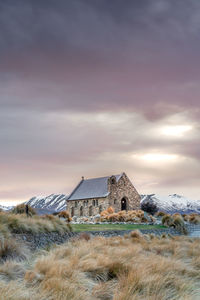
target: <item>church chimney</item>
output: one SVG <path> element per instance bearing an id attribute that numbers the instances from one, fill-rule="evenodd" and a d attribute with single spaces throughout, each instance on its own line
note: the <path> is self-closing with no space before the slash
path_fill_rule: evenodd
<path id="1" fill-rule="evenodd" d="M 84 176 L 82 176 L 82 180 L 84 180 Z"/>

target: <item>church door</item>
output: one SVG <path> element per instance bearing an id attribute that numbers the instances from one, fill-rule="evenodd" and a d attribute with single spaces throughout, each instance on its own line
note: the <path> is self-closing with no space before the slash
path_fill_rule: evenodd
<path id="1" fill-rule="evenodd" d="M 121 203 L 121 210 L 127 210 L 127 200 L 124 198 L 122 198 Z"/>

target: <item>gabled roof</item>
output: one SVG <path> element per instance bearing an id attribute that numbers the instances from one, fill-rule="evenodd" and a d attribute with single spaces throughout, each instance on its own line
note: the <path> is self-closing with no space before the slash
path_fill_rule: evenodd
<path id="1" fill-rule="evenodd" d="M 108 176 L 104 177 L 88 179 L 84 179 L 80 181 L 80 182 L 72 192 L 69 196 L 67 200 L 79 200 L 92 198 L 105 197 L 109 195 L 108 188 L 108 183 L 107 185 L 108 179 L 112 176 Z M 115 175 L 117 181 L 121 178 L 122 174 L 118 174 L 120 175 Z"/>

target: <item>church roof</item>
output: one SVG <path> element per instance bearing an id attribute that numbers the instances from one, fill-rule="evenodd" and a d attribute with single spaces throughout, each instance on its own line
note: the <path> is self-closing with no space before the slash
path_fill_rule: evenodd
<path id="1" fill-rule="evenodd" d="M 107 182 L 108 180 L 111 176 L 105 176 L 107 177 L 103 177 L 88 179 L 82 179 L 80 182 L 72 192 L 69 196 L 67 200 L 79 200 L 93 198 L 105 197 L 109 195 Z M 115 175 L 117 181 L 121 178 L 122 174 L 118 174 L 120 175 Z"/>

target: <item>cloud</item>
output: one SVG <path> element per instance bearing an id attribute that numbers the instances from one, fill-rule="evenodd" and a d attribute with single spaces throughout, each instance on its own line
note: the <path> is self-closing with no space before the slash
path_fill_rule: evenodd
<path id="1" fill-rule="evenodd" d="M 193 187 L 191 194 L 197 195 L 198 187 L 196 180 L 199 176 L 199 125 L 200 107 L 199 103 L 200 87 L 199 37 L 200 25 L 200 2 L 193 0 L 165 1 L 161 0 L 149 1 L 90 0 L 54 1 L 9 0 L 0 2 L 0 106 L 0 153 L 2 190 L 0 195 L 7 198 L 22 194 L 23 199 L 30 197 L 34 194 L 56 192 L 56 191 L 69 192 L 73 185 L 81 175 L 91 177 L 126 171 L 142 192 L 153 192 L 154 188 L 165 191 L 179 186 L 183 188 L 187 185 Z M 165 156 L 175 155 L 177 160 L 167 165 L 163 162 L 145 163 L 133 158 L 154 154 Z M 191 126 L 192 130 L 177 137 L 163 134 L 163 127 Z M 8 182 L 13 192 L 9 193 Z"/>

